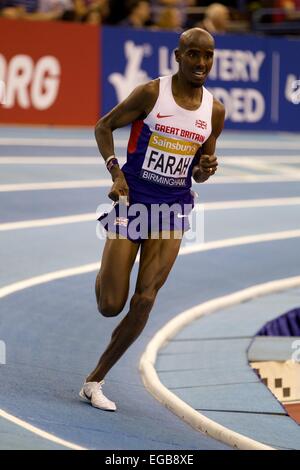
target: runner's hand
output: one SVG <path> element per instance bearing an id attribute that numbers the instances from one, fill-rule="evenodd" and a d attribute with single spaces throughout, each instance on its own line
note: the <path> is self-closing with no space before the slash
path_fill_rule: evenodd
<path id="1" fill-rule="evenodd" d="M 108 197 L 114 201 L 119 201 L 119 198 L 123 196 L 124 198 L 124 196 L 128 198 L 129 196 L 129 188 L 126 181 L 124 174 L 121 171 L 120 173 L 115 179 L 110 191 L 108 195 Z"/>
<path id="2" fill-rule="evenodd" d="M 210 155 L 203 154 L 200 158 L 199 168 L 200 168 L 202 174 L 206 176 L 210 176 L 214 174 L 217 170 L 218 163 L 217 158 L 215 155 Z"/>

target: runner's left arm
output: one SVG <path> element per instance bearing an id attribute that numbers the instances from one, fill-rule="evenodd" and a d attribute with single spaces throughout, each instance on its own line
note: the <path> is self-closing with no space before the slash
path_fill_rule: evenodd
<path id="1" fill-rule="evenodd" d="M 199 163 L 194 166 L 193 171 L 193 177 L 196 182 L 199 183 L 205 182 L 210 176 L 214 175 L 217 170 L 218 163 L 217 158 L 215 154 L 216 142 L 224 127 L 225 110 L 224 106 L 217 100 L 215 98 L 213 103 L 212 120 L 212 131 L 210 136 L 200 149 L 201 153 L 199 157 Z"/>

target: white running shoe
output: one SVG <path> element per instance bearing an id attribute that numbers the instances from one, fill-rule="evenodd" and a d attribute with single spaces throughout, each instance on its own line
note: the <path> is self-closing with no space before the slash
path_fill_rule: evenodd
<path id="1" fill-rule="evenodd" d="M 85 399 L 91 403 L 93 407 L 108 411 L 116 411 L 116 404 L 108 399 L 102 392 L 102 385 L 104 384 L 104 380 L 100 382 L 85 382 L 82 388 L 79 393 L 79 396 L 84 399 Z"/>

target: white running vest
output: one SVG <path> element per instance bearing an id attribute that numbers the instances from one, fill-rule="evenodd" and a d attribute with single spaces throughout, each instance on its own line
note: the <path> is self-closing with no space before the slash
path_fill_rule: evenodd
<path id="1" fill-rule="evenodd" d="M 211 118 L 212 120 L 213 95 L 204 87 L 201 105 L 197 110 L 187 110 L 179 106 L 175 101 L 172 91 L 172 76 L 160 77 L 159 90 L 159 95 L 153 109 L 143 121 L 137 121 L 133 123 L 127 153 L 127 162 L 122 168 L 128 180 L 133 196 L 137 193 L 136 199 L 144 199 L 144 202 L 152 202 L 152 193 L 156 192 L 154 199 L 168 202 L 176 199 L 185 194 L 192 184 L 191 180 L 192 168 L 195 163 L 195 154 L 211 134 L 212 127 Z"/>

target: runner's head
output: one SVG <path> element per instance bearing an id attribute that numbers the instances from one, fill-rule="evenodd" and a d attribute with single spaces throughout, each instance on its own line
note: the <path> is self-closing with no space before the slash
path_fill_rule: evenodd
<path id="1" fill-rule="evenodd" d="M 211 69 L 213 62 L 214 44 L 214 40 L 210 33 L 200 28 L 193 28 L 186 31 L 181 34 L 178 47 L 175 51 L 176 60 L 179 65 L 179 77 L 182 78 L 194 87 L 201 87 L 206 79 L 208 74 Z"/>

